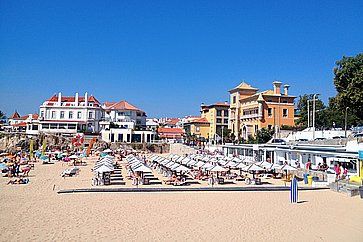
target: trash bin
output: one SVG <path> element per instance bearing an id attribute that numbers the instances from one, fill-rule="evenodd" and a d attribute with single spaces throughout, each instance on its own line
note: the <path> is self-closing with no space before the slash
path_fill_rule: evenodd
<path id="1" fill-rule="evenodd" d="M 308 178 L 309 174 L 307 173 L 306 172 L 303 176 L 304 180 L 304 184 L 308 184 Z"/>
<path id="2" fill-rule="evenodd" d="M 308 185 L 311 186 L 312 185 L 313 177 L 311 176 L 306 177 L 308 178 Z"/>

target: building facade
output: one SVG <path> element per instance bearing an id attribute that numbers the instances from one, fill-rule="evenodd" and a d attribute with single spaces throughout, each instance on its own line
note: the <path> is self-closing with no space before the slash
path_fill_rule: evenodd
<path id="1" fill-rule="evenodd" d="M 294 99 L 297 97 L 289 95 L 288 91 L 289 89 L 289 85 L 284 85 L 284 89 L 281 93 L 281 82 L 277 81 L 273 81 L 273 90 L 268 90 L 260 92 L 255 88 L 244 82 L 243 82 L 235 88 L 229 91 L 230 95 L 230 112 L 228 126 L 236 138 L 242 138 L 247 140 L 250 135 L 255 137 L 256 131 L 263 128 L 274 129 L 277 136 L 282 125 L 290 126 L 295 126 L 294 113 Z"/>
<path id="2" fill-rule="evenodd" d="M 202 138 L 206 140 L 210 139 L 209 138 L 210 126 L 210 124 L 206 118 L 196 117 L 198 118 L 193 117 L 195 118 L 189 118 L 184 124 L 184 128 L 186 136 L 195 136 L 198 138 Z"/>
<path id="3" fill-rule="evenodd" d="M 45 133 L 74 134 L 80 132 L 98 133 L 100 130 L 99 121 L 104 118 L 103 110 L 99 101 L 93 96 L 88 96 L 87 91 L 84 96 L 79 96 L 77 92 L 74 96 L 62 96 L 62 92 L 47 99 L 40 107 L 39 118 L 39 132 Z"/>
<path id="4" fill-rule="evenodd" d="M 209 124 L 209 130 L 206 138 L 210 141 L 214 140 L 218 141 L 222 139 L 224 134 L 227 130 L 228 129 L 229 111 L 230 105 L 226 102 L 220 102 L 210 105 L 206 105 L 202 104 L 201 107 L 201 117 L 206 119 Z"/>
<path id="5" fill-rule="evenodd" d="M 104 110 L 105 114 L 105 118 L 100 124 L 102 128 L 109 128 L 111 123 L 121 128 L 138 129 L 146 129 L 146 113 L 137 107 L 123 100 L 118 102 L 106 102 L 101 106 Z"/>

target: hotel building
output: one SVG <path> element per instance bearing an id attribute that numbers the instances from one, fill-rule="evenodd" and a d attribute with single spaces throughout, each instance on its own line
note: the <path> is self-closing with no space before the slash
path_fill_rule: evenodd
<path id="1" fill-rule="evenodd" d="M 88 96 L 87 91 L 84 96 L 79 96 L 77 92 L 74 96 L 62 96 L 62 92 L 47 99 L 40 107 L 39 120 L 39 132 L 44 133 L 74 134 L 80 132 L 98 133 L 100 130 L 99 121 L 104 117 L 102 108 L 100 102 L 93 96 Z"/>
<path id="2" fill-rule="evenodd" d="M 264 128 L 271 129 L 275 128 L 277 134 L 278 133 L 282 125 L 294 126 L 294 100 L 296 97 L 288 94 L 289 85 L 284 85 L 283 93 L 281 93 L 281 82 L 277 81 L 273 81 L 273 90 L 269 90 L 258 92 L 258 89 L 244 82 L 229 91 L 230 95 L 230 112 L 228 126 L 236 137 L 240 137 L 247 140 L 249 135 L 254 136 L 258 130 Z"/>

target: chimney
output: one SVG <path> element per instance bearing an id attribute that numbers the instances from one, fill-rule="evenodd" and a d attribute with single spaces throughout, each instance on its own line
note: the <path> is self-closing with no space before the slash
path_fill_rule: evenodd
<path id="1" fill-rule="evenodd" d="M 284 87 L 284 95 L 287 96 L 288 96 L 288 90 L 290 86 L 287 84 L 285 84 Z"/>
<path id="2" fill-rule="evenodd" d="M 61 106 L 61 101 L 62 95 L 60 91 L 58 94 L 58 106 Z"/>
<path id="3" fill-rule="evenodd" d="M 84 99 L 85 97 L 85 106 L 88 106 L 88 94 L 86 91 L 85 95 Z"/>
<path id="4" fill-rule="evenodd" d="M 78 106 L 79 100 L 79 96 L 78 92 L 76 92 L 75 97 L 75 106 Z"/>
<path id="5" fill-rule="evenodd" d="M 274 81 L 273 84 L 274 90 L 274 94 L 280 95 L 281 93 L 281 84 L 283 84 L 279 81 Z"/>

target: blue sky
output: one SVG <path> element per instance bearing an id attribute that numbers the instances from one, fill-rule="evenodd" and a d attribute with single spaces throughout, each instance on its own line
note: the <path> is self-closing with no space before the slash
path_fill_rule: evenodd
<path id="1" fill-rule="evenodd" d="M 198 113 L 200 102 L 209 103 L 228 100 L 228 91 L 243 80 L 262 90 L 271 88 L 275 78 L 291 85 L 290 93 L 297 96 L 306 93 L 321 93 L 324 100 L 335 94 L 332 71 L 336 61 L 344 55 L 351 56 L 363 51 L 363 1 L 164 1 L 32 1 L 0 0 L 0 109 L 10 115 L 16 109 L 22 114 L 38 111 L 39 105 L 47 98 L 60 91 L 66 95 L 71 95 L 76 92 L 93 94 L 101 101 L 116 101 L 125 99 L 145 110 L 150 117 L 181 116 Z"/>

